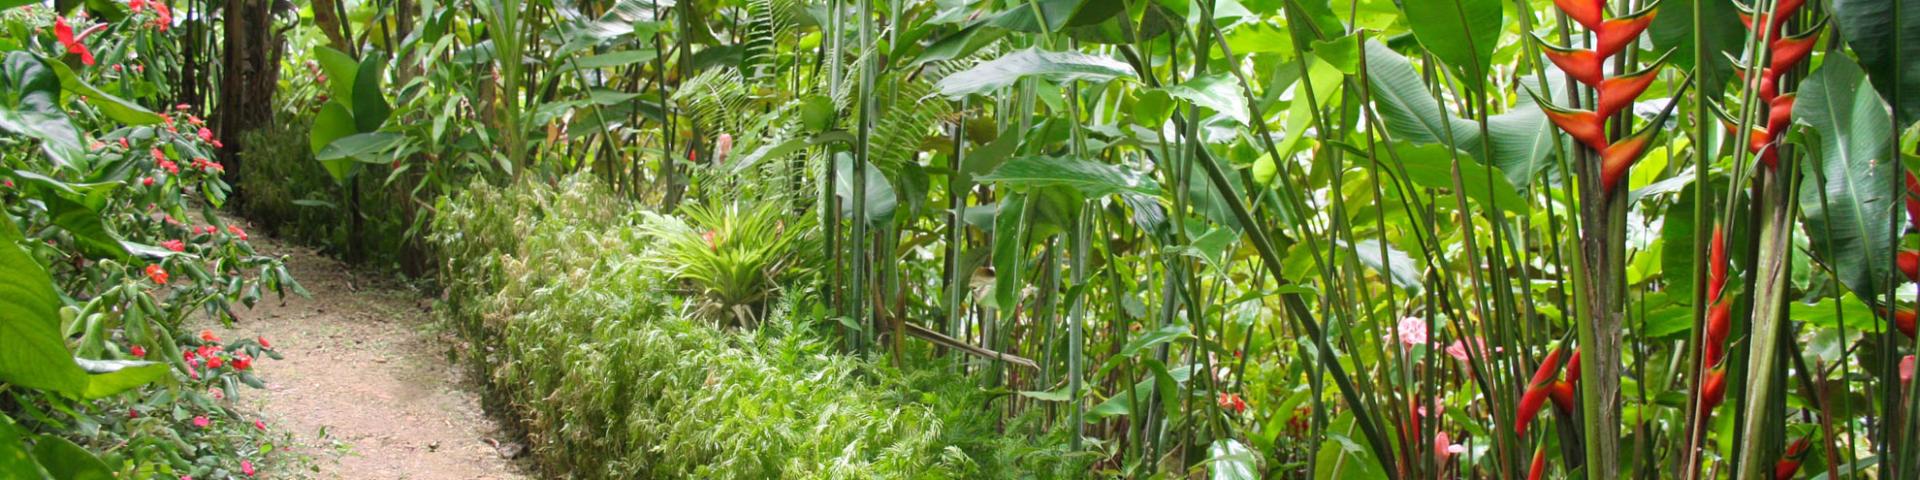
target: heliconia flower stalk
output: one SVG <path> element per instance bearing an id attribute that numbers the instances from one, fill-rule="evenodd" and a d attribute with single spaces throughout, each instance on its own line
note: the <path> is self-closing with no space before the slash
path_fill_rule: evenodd
<path id="1" fill-rule="evenodd" d="M 1576 392 L 1572 383 L 1568 381 L 1559 381 L 1553 383 L 1548 389 L 1548 393 L 1549 397 L 1553 402 L 1557 410 L 1563 413 L 1572 413 L 1576 404 Z"/>
<path id="2" fill-rule="evenodd" d="M 1774 480 L 1789 480 L 1793 478 L 1806 455 L 1809 445 L 1807 439 L 1803 438 L 1797 440 L 1787 448 L 1782 457 L 1776 464 Z"/>
<path id="3" fill-rule="evenodd" d="M 1920 282 L 1920 252 L 1910 251 L 1900 251 L 1897 257 L 1897 262 L 1899 270 L 1911 281 Z"/>
<path id="4" fill-rule="evenodd" d="M 1601 187 L 1603 194 L 1610 195 L 1631 166 L 1645 153 L 1660 121 L 1619 141 L 1608 139 L 1605 133 L 1606 121 L 1627 108 L 1647 89 L 1666 60 L 1664 56 L 1644 69 L 1610 78 L 1605 75 L 1606 60 L 1628 49 L 1647 29 L 1657 14 L 1658 2 L 1632 13 L 1604 20 L 1604 0 L 1555 0 L 1556 7 L 1592 32 L 1596 40 L 1594 50 L 1556 46 L 1536 36 L 1546 57 L 1570 77 L 1595 90 L 1598 98 L 1592 111 L 1557 108 L 1544 101 L 1537 102 L 1556 126 L 1601 156 Z"/>
<path id="5" fill-rule="evenodd" d="M 1701 412 L 1703 417 L 1721 404 L 1724 399 L 1726 370 L 1722 368 L 1716 368 L 1708 372 L 1701 386 Z"/>
<path id="6" fill-rule="evenodd" d="M 1546 468 L 1545 445 L 1537 446 L 1531 462 L 1529 473 L 1527 478 L 1530 480 L 1541 480 L 1544 476 Z"/>
<path id="7" fill-rule="evenodd" d="M 1778 146 L 1784 138 L 1791 121 L 1794 94 L 1781 94 L 1778 90 L 1781 76 L 1790 71 L 1809 57 L 1823 29 L 1825 19 L 1796 36 L 1782 36 L 1780 30 L 1786 20 L 1803 4 L 1804 0 L 1780 0 L 1777 5 L 1771 23 L 1774 30 L 1767 34 L 1770 39 L 1767 48 L 1769 60 L 1761 71 L 1756 93 L 1759 100 L 1767 104 L 1767 117 L 1764 128 L 1755 127 L 1748 135 L 1748 152 L 1756 154 L 1759 163 L 1771 169 L 1778 168 Z M 1738 137 L 1736 122 L 1723 119 L 1727 124 L 1728 132 Z M 1753 26 L 1751 15 L 1744 12 L 1741 17 L 1751 31 Z M 1736 70 L 1743 80 L 1748 80 L 1747 68 L 1737 66 Z"/>

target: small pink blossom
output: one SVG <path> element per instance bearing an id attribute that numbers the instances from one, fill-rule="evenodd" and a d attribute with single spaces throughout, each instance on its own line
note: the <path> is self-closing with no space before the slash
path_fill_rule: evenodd
<path id="1" fill-rule="evenodd" d="M 252 463 L 248 460 L 241 460 L 241 469 L 244 474 L 248 476 L 254 476 L 256 472 L 254 467 Z"/>
<path id="2" fill-rule="evenodd" d="M 204 416 L 195 416 L 192 420 L 194 426 L 198 428 L 206 428 L 210 426 L 210 419 Z"/>
<path id="3" fill-rule="evenodd" d="M 1424 319 L 1417 317 L 1406 317 L 1399 322 L 1398 327 L 1400 340 L 1403 345 L 1409 347 L 1416 345 L 1423 345 L 1428 343 L 1427 324 Z"/>

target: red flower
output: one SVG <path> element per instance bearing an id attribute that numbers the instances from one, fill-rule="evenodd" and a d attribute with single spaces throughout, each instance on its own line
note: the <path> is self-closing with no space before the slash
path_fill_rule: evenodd
<path id="1" fill-rule="evenodd" d="M 144 357 L 147 353 L 145 349 L 141 346 L 136 344 L 137 345 L 132 345 L 130 349 L 131 353 L 134 357 Z"/>
<path id="2" fill-rule="evenodd" d="M 200 339 L 206 342 L 219 342 L 220 338 L 215 335 L 211 330 L 203 330 L 200 334 Z"/>
<path id="3" fill-rule="evenodd" d="M 157 284 L 166 285 L 169 278 L 169 274 L 163 268 L 156 264 L 146 266 L 145 272 L 150 279 Z"/>
<path id="4" fill-rule="evenodd" d="M 128 6 L 131 13 L 140 13 L 145 9 L 147 2 L 146 0 L 130 0 Z"/>
<path id="5" fill-rule="evenodd" d="M 254 423 L 255 428 L 261 431 L 266 431 L 267 427 L 263 420 L 256 420 Z"/>
<path id="6" fill-rule="evenodd" d="M 253 464 L 248 460 L 241 460 L 241 469 L 244 474 L 248 476 L 255 476 L 255 470 Z"/>
<path id="7" fill-rule="evenodd" d="M 244 232 L 241 228 L 236 225 L 229 224 L 227 227 L 228 232 L 243 241 L 249 240 L 248 234 Z"/>
<path id="8" fill-rule="evenodd" d="M 263 337 L 259 337 L 256 339 L 261 348 L 267 349 L 271 349 L 273 348 L 268 340 Z"/>
<path id="9" fill-rule="evenodd" d="M 225 362 L 219 357 L 217 356 L 207 357 L 206 367 L 210 369 L 217 369 L 222 367 Z"/>
<path id="10" fill-rule="evenodd" d="M 231 362 L 232 366 L 237 370 L 246 370 L 250 369 L 253 359 L 250 357 L 242 355 L 235 357 Z"/>
<path id="11" fill-rule="evenodd" d="M 211 142 L 213 141 L 213 134 L 210 129 L 203 127 L 197 131 L 197 135 L 204 141 Z M 190 119 L 190 121 L 194 121 L 197 125 L 197 118 L 195 119 Z"/>
<path id="12" fill-rule="evenodd" d="M 152 187 L 155 183 L 155 179 L 152 177 L 144 177 L 142 181 L 143 186 Z"/>
<path id="13" fill-rule="evenodd" d="M 1225 392 L 1221 392 L 1217 401 L 1220 407 L 1236 414 L 1242 413 L 1247 409 L 1247 405 L 1243 399 L 1237 394 Z"/>
<path id="14" fill-rule="evenodd" d="M 71 26 L 67 24 L 64 18 L 56 17 L 54 28 L 57 40 L 66 48 L 68 53 L 79 55 L 84 65 L 93 65 L 95 61 L 93 54 L 76 36 Z"/>
<path id="15" fill-rule="evenodd" d="M 173 252 L 184 252 L 184 242 L 177 240 L 167 240 L 162 242 L 161 241 L 161 246 Z"/>

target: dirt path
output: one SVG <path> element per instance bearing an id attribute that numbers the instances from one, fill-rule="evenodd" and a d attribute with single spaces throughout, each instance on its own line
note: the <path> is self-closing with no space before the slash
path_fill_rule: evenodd
<path id="1" fill-rule="evenodd" d="M 263 254 L 286 255 L 290 270 L 312 295 L 311 299 L 291 296 L 282 303 L 268 298 L 251 311 L 240 310 L 241 321 L 232 329 L 214 328 L 223 338 L 264 336 L 286 359 L 261 361 L 257 367 L 268 388 L 242 394 L 272 428 L 293 434 L 293 458 L 311 460 L 286 462 L 271 477 L 337 479 L 517 479 L 527 477 L 493 445 L 509 441 L 481 410 L 473 383 L 462 380 L 462 370 L 449 364 L 447 342 L 433 329 L 430 302 L 417 292 L 387 278 L 356 271 L 306 248 L 258 235 L 252 241 Z"/>

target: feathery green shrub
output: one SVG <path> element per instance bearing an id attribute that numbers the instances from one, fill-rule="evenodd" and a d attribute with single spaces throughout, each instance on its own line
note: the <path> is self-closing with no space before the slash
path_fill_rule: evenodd
<path id="1" fill-rule="evenodd" d="M 803 289 L 785 289 L 787 296 L 766 298 L 768 314 L 758 329 L 722 329 L 695 316 L 696 304 L 671 297 L 678 273 L 659 264 L 673 246 L 656 236 L 668 218 L 650 214 L 624 214 L 632 208 L 584 175 L 549 186 L 526 181 L 504 189 L 477 183 L 456 198 L 441 200 L 430 238 L 445 256 L 440 268 L 448 291 L 440 311 L 471 347 L 461 354 L 489 384 L 489 403 L 522 430 L 546 474 L 578 478 L 957 478 L 1037 476 L 1028 465 L 1073 472 L 1059 450 L 1004 441 L 974 410 L 985 404 L 981 391 L 939 372 L 902 372 L 880 363 L 840 354 L 816 335 L 820 315 L 803 312 L 814 304 Z"/>

